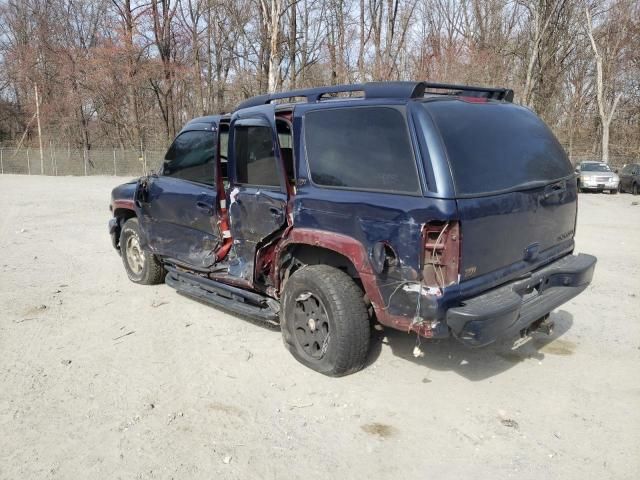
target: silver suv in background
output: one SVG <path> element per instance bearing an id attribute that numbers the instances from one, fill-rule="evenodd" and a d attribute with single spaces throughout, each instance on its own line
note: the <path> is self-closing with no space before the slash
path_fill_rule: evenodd
<path id="1" fill-rule="evenodd" d="M 606 190 L 612 194 L 618 193 L 619 178 L 617 174 L 611 170 L 609 166 L 605 163 L 594 161 L 585 161 L 576 166 L 576 172 L 579 174 L 578 179 L 578 187 L 581 192 L 592 191 L 602 192 Z"/>

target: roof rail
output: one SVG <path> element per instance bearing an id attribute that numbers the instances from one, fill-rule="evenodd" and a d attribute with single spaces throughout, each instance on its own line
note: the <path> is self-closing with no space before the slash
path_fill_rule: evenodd
<path id="1" fill-rule="evenodd" d="M 396 81 L 392 82 L 370 82 L 358 84 L 337 85 L 295 90 L 261 95 L 250 98 L 237 105 L 236 110 L 267 104 L 279 99 L 304 98 L 310 103 L 322 101 L 322 97 L 334 94 L 352 92 L 363 92 L 365 99 L 382 98 L 396 98 L 407 99 L 424 97 L 426 89 L 448 90 L 447 95 L 465 95 L 500 100 L 511 102 L 513 98 L 513 90 L 502 88 L 495 88 L 424 82 Z"/>

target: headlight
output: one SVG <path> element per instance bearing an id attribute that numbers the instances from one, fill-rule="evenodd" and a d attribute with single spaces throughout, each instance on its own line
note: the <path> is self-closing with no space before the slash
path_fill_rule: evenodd
<path id="1" fill-rule="evenodd" d="M 591 182 L 592 178 L 593 177 L 589 176 L 584 175 L 586 176 L 581 176 L 580 180 L 582 181 L 580 182 Z"/>
<path id="2" fill-rule="evenodd" d="M 616 183 L 620 182 L 618 181 L 620 180 L 618 175 L 614 175 L 611 179 L 611 182 Z"/>

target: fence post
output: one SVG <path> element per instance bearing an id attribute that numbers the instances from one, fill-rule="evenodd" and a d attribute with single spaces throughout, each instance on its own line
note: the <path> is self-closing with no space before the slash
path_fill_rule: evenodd
<path id="1" fill-rule="evenodd" d="M 51 167 L 51 174 L 52 176 L 55 175 L 54 164 L 54 157 L 52 141 L 50 139 L 49 144 L 49 151 Z"/>
<path id="2" fill-rule="evenodd" d="M 144 176 L 148 175 L 147 160 L 146 150 L 144 150 L 143 153 Z"/>
<path id="3" fill-rule="evenodd" d="M 3 161 L 3 150 L 4 149 L 0 148 L 0 174 L 4 174 Z"/>
<path id="4" fill-rule="evenodd" d="M 28 175 L 31 175 L 30 160 L 29 152 L 29 148 L 28 147 L 26 151 L 27 161 L 28 171 Z"/>
<path id="5" fill-rule="evenodd" d="M 116 161 L 116 152 L 114 148 L 113 151 L 113 162 L 114 176 L 117 176 Z"/>

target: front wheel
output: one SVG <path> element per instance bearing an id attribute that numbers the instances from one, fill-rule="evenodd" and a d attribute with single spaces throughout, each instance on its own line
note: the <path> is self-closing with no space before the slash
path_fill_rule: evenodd
<path id="1" fill-rule="evenodd" d="M 632 191 L 633 195 L 640 195 L 640 187 L 637 183 L 633 185 L 633 189 Z"/>
<path id="2" fill-rule="evenodd" d="M 346 273 L 336 268 L 324 265 L 314 265 L 301 268 L 291 276 L 284 287 L 281 303 L 281 323 L 283 339 L 286 347 L 299 362 L 316 371 L 329 376 L 341 376 L 356 372 L 364 366 L 369 348 L 370 327 L 367 309 L 362 291 Z"/>
<path id="3" fill-rule="evenodd" d="M 140 240 L 140 227 L 137 218 L 130 218 L 123 226 L 120 238 L 120 246 L 123 263 L 127 274 L 130 280 L 136 283 L 147 285 L 152 285 L 162 283 L 164 279 L 164 270 L 161 264 L 155 256 L 141 247 Z"/>

